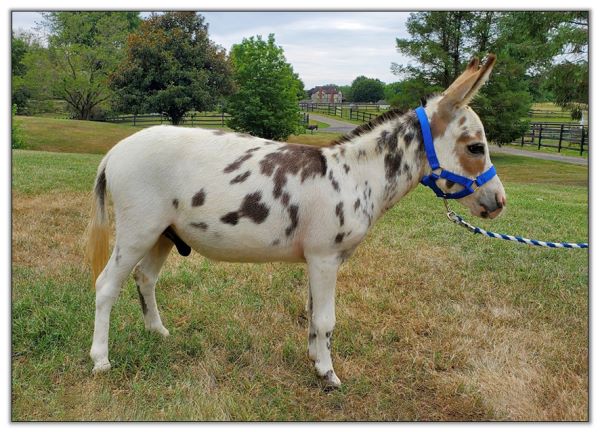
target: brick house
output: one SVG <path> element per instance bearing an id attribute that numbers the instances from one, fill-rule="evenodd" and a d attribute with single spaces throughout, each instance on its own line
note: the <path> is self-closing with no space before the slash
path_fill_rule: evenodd
<path id="1" fill-rule="evenodd" d="M 312 90 L 311 97 L 311 101 L 315 103 L 328 103 L 332 104 L 337 103 L 342 103 L 343 94 L 334 87 L 317 87 Z"/>

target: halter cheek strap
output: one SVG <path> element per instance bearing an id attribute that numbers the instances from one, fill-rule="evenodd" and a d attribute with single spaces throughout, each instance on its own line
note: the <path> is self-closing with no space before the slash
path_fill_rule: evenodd
<path id="1" fill-rule="evenodd" d="M 437 196 L 447 199 L 460 199 L 473 193 L 481 186 L 490 180 L 496 175 L 496 171 L 493 165 L 487 170 L 475 178 L 466 177 L 443 169 L 440 165 L 436 155 L 428 119 L 424 107 L 420 107 L 415 110 L 420 123 L 426 155 L 432 171 L 431 174 L 424 176 L 421 180 L 422 184 L 431 188 Z M 463 186 L 461 191 L 453 193 L 445 193 L 437 186 L 436 181 L 441 178 L 448 180 Z M 435 173 L 438 169 L 440 173 Z"/>

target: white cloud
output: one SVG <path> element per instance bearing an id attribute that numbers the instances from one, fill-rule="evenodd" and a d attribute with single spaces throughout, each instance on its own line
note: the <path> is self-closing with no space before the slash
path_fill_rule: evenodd
<path id="1" fill-rule="evenodd" d="M 394 40 L 398 37 L 407 37 L 405 23 L 409 13 L 403 12 L 321 12 L 201 12 L 209 24 L 209 32 L 211 39 L 228 50 L 235 44 L 250 36 L 261 35 L 265 38 L 271 33 L 275 34 L 276 42 L 284 48 L 287 61 L 291 63 L 308 88 L 327 83 L 348 84 L 357 76 L 364 75 L 387 82 L 397 81 L 397 77 L 390 73 L 391 62 L 404 63 L 407 59 L 396 52 Z M 15 12 L 13 16 L 13 28 L 31 28 L 36 20 L 41 20 L 41 15 L 30 12 Z"/>

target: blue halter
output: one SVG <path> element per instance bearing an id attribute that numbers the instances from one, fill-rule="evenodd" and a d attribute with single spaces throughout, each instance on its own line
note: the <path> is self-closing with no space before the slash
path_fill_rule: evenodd
<path id="1" fill-rule="evenodd" d="M 420 182 L 424 185 L 430 187 L 435 193 L 437 197 L 441 197 L 447 199 L 460 199 L 473 193 L 481 186 L 490 180 L 496 175 L 496 171 L 493 165 L 486 171 L 478 176 L 474 179 L 459 175 L 446 170 L 441 167 L 437 158 L 434 147 L 429 122 L 424 108 L 420 107 L 415 110 L 420 123 L 424 144 L 426 155 L 432 171 L 431 174 L 424 176 Z M 441 178 L 448 180 L 463 186 L 461 191 L 453 193 L 445 193 L 437 186 L 436 181 Z M 438 174 L 434 173 L 438 169 L 442 171 Z"/>

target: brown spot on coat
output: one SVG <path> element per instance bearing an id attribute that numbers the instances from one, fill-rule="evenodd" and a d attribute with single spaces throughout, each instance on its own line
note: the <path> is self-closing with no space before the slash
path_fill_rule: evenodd
<path id="1" fill-rule="evenodd" d="M 262 194 L 260 191 L 250 194 L 246 195 L 239 211 L 241 217 L 248 217 L 254 222 L 258 224 L 262 223 L 268 216 L 269 212 L 269 208 L 265 204 L 261 202 Z"/>
<path id="2" fill-rule="evenodd" d="M 343 226 L 344 224 L 344 219 L 343 202 L 341 201 L 336 205 L 335 212 L 336 216 L 339 218 L 339 222 L 340 226 Z"/>
<path id="3" fill-rule="evenodd" d="M 323 176 L 326 174 L 327 166 L 326 160 L 320 149 L 305 145 L 292 144 L 282 145 L 282 146 L 274 152 L 268 154 L 260 161 L 261 173 L 267 176 L 273 175 L 274 188 L 273 193 L 274 198 L 278 198 L 282 195 L 284 186 L 287 184 L 287 175 L 299 175 L 301 183 L 310 178 L 314 178 L 318 176 Z"/>
<path id="4" fill-rule="evenodd" d="M 460 118 L 459 122 L 459 126 L 462 126 L 466 121 L 466 117 L 464 116 Z"/>
<path id="5" fill-rule="evenodd" d="M 288 212 L 290 219 L 290 225 L 286 228 L 285 232 L 288 237 L 294 232 L 298 225 L 299 220 L 298 213 L 298 209 L 299 211 L 298 205 L 292 205 L 288 208 Z"/>
<path id="6" fill-rule="evenodd" d="M 450 114 L 443 109 L 439 109 L 435 112 L 434 112 L 430 121 L 430 125 L 431 129 L 432 137 L 435 138 L 442 136 L 446 130 L 450 121 Z"/>
<path id="7" fill-rule="evenodd" d="M 360 198 L 357 198 L 357 199 L 354 204 L 354 210 L 357 211 L 360 206 Z"/>
<path id="8" fill-rule="evenodd" d="M 208 227 L 208 225 L 206 223 L 202 222 L 193 222 L 189 224 L 193 227 L 198 228 L 202 230 L 206 230 Z"/>
<path id="9" fill-rule="evenodd" d="M 172 202 L 173 207 L 176 209 L 178 209 L 179 202 L 178 199 L 173 199 Z"/>
<path id="10" fill-rule="evenodd" d="M 459 163 L 466 173 L 472 176 L 476 176 L 480 174 L 484 171 L 485 163 L 485 159 L 482 157 L 477 157 L 472 155 L 468 155 L 465 151 L 461 151 L 459 155 Z"/>
<path id="11" fill-rule="evenodd" d="M 236 170 L 240 168 L 243 163 L 244 162 L 252 157 L 252 154 L 247 153 L 239 157 L 233 162 L 225 167 L 223 171 L 225 173 L 229 173 Z"/>
<path id="12" fill-rule="evenodd" d="M 251 173 L 250 171 L 246 171 L 245 173 L 237 175 L 237 176 L 233 178 L 230 182 L 230 184 L 241 183 L 245 181 L 250 175 Z"/>
<path id="13" fill-rule="evenodd" d="M 220 220 L 224 223 L 228 224 L 235 225 L 237 224 L 239 220 L 239 216 L 237 211 L 232 212 L 228 213 L 220 218 Z"/>
<path id="14" fill-rule="evenodd" d="M 204 191 L 204 189 L 202 189 L 199 191 L 193 196 L 191 204 L 194 207 L 202 206 L 204 204 L 206 195 Z"/>
<path id="15" fill-rule="evenodd" d="M 473 136 L 467 132 L 463 132 L 456 142 L 462 146 L 457 152 L 459 155 L 459 162 L 464 171 L 471 176 L 475 176 L 480 174 L 484 171 L 485 163 L 485 159 L 483 155 L 475 156 L 467 153 L 466 146 L 476 142 L 481 142 L 483 138 L 483 134 L 481 131 L 477 131 Z"/>
<path id="16" fill-rule="evenodd" d="M 338 233 L 335 238 L 335 243 L 341 243 L 343 240 L 345 236 L 345 233 L 341 232 L 343 233 Z"/>

